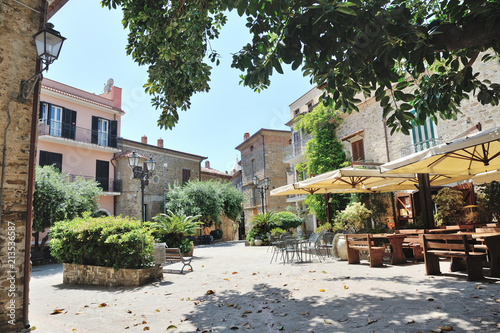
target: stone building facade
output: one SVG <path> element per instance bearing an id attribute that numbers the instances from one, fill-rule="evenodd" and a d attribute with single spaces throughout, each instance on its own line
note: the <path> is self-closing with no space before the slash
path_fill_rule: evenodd
<path id="1" fill-rule="evenodd" d="M 118 146 L 123 152 L 116 155 L 114 159 L 116 173 L 114 178 L 121 182 L 121 195 L 116 197 L 115 204 L 115 211 L 117 215 L 129 216 L 141 219 L 141 211 L 145 213 L 145 220 L 149 220 L 156 215 L 163 212 L 164 202 L 164 196 L 170 187 L 175 187 L 193 179 L 201 180 L 201 163 L 206 157 L 201 156 L 164 148 L 162 139 L 158 139 L 157 144 L 153 145 L 148 144 L 147 137 L 143 136 L 140 142 L 120 138 L 118 141 Z M 151 157 L 156 163 L 156 167 L 149 178 L 148 186 L 145 186 L 144 193 L 145 210 L 141 210 L 141 182 L 139 179 L 133 179 L 133 173 L 128 163 L 128 156 L 135 151 L 138 155 L 142 156 L 141 163 L 144 162 Z"/>
<path id="2" fill-rule="evenodd" d="M 273 211 L 277 212 L 285 210 L 288 205 L 285 197 L 270 197 L 269 191 L 265 191 L 264 202 L 262 202 L 261 194 L 255 186 L 253 182 L 253 177 L 257 176 L 261 181 L 267 177 L 271 180 L 271 189 L 286 185 L 286 173 L 288 165 L 283 162 L 283 148 L 290 145 L 291 135 L 289 131 L 266 129 L 262 129 L 251 136 L 247 133 L 245 133 L 243 142 L 235 148 L 241 152 L 241 185 L 244 198 L 244 219 L 247 223 L 252 216 L 261 213 L 264 206 L 264 212 Z"/>
<path id="3" fill-rule="evenodd" d="M 36 153 L 36 131 L 40 85 L 36 85 L 33 93 L 27 99 L 25 103 L 18 102 L 16 98 L 18 94 L 21 80 L 26 80 L 34 75 L 36 70 L 40 70 L 32 36 L 45 25 L 45 22 L 67 1 L 52 1 L 26 0 L 21 3 L 14 1 L 3 1 L 0 5 L 0 85 L 0 103 L 2 107 L 0 126 L 2 135 L 0 164 L 2 169 L 0 183 L 0 332 L 10 332 L 19 330 L 29 325 L 29 310 L 30 238 L 32 217 L 31 205 L 34 182 L 34 169 Z"/>
<path id="4" fill-rule="evenodd" d="M 372 165 L 382 164 L 441 143 L 446 142 L 463 135 L 476 132 L 479 122 L 483 130 L 495 127 L 500 125 L 499 108 L 488 105 L 482 105 L 473 97 L 468 100 L 461 101 L 461 113 L 456 120 L 447 120 L 439 119 L 437 124 L 433 124 L 429 119 L 425 125 L 413 127 L 409 136 L 397 131 L 391 135 L 382 116 L 382 109 L 374 97 L 368 98 L 358 97 L 363 101 L 357 105 L 360 111 L 341 115 L 342 122 L 336 130 L 336 134 L 351 161 L 367 165 Z M 295 133 L 292 129 L 292 147 L 285 148 L 284 161 L 290 164 L 288 183 L 297 181 L 294 169 L 295 164 L 303 161 L 302 151 L 308 139 L 304 138 L 304 133 Z M 291 120 L 286 124 L 292 127 L 298 115 L 308 112 L 318 101 L 323 91 L 314 88 L 289 105 Z M 500 79 L 500 67 L 494 60 L 487 63 L 478 61 L 473 66 L 474 70 L 481 73 L 480 78 L 485 78 L 497 83 Z M 394 201 L 396 206 L 396 219 L 400 219 L 400 207 L 405 206 L 411 209 L 414 204 L 412 197 L 407 193 L 396 193 Z M 297 201 L 302 198 L 289 196 L 288 201 Z M 385 220 L 394 219 L 390 210 Z"/>

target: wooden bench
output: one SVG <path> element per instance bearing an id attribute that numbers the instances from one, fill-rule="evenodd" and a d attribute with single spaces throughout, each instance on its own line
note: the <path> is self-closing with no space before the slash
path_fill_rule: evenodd
<path id="1" fill-rule="evenodd" d="M 451 263 L 450 270 L 452 272 L 466 269 L 469 281 L 484 279 L 482 261 L 486 253 L 474 252 L 474 245 L 475 241 L 470 234 L 421 234 L 421 239 L 424 252 L 424 257 L 427 275 L 437 275 L 441 274 L 439 263 L 439 258 L 444 257 L 451 258 Z"/>
<path id="2" fill-rule="evenodd" d="M 166 260 L 164 261 L 175 262 L 182 262 L 183 266 L 180 272 L 183 273 L 184 267 L 189 266 L 192 272 L 193 269 L 191 265 L 191 263 L 192 257 L 183 257 L 181 253 L 179 248 L 167 248 L 165 249 L 166 255 Z"/>
<path id="3" fill-rule="evenodd" d="M 378 267 L 383 266 L 383 254 L 385 250 L 385 246 L 375 246 L 375 242 L 370 234 L 346 234 L 345 238 L 347 250 L 348 264 L 355 264 L 360 263 L 359 251 L 368 251 L 369 257 L 370 267 Z"/>
<path id="4" fill-rule="evenodd" d="M 421 242 L 420 235 L 425 233 L 427 231 L 424 229 L 401 229 L 394 232 L 400 234 L 404 234 L 405 238 L 403 239 L 403 243 L 402 245 L 403 249 L 409 249 L 412 251 L 413 255 L 415 261 L 423 261 L 424 259 L 423 250 Z"/>

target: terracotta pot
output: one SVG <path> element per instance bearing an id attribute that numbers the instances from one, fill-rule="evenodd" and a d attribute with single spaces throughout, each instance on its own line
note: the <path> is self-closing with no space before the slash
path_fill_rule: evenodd
<path id="1" fill-rule="evenodd" d="M 261 246 L 263 243 L 264 242 L 260 239 L 255 239 L 254 243 L 256 247 L 257 246 Z"/>

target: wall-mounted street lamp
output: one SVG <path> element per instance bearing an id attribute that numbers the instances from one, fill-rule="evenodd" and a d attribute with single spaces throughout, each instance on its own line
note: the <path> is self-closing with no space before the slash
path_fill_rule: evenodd
<path id="1" fill-rule="evenodd" d="M 256 188 L 260 193 L 261 195 L 262 211 L 263 215 L 265 213 L 264 206 L 264 196 L 267 190 L 268 191 L 270 188 L 271 181 L 267 176 L 266 178 L 262 180 L 262 184 L 261 185 L 260 182 L 259 178 L 255 175 L 253 178 L 253 182 Z"/>
<path id="2" fill-rule="evenodd" d="M 20 86 L 20 91 L 18 97 L 18 101 L 21 103 L 25 103 L 27 99 L 32 92 L 37 82 L 41 80 L 43 71 L 47 70 L 50 64 L 52 64 L 58 57 L 64 41 L 67 40 L 59 32 L 53 29 L 54 27 L 52 23 L 47 23 L 43 29 L 42 29 L 33 36 L 35 43 L 38 58 L 40 59 L 45 66 L 42 70 L 26 80 L 22 80 Z"/>
<path id="3" fill-rule="evenodd" d="M 145 219 L 144 202 L 144 189 L 148 184 L 149 177 L 155 169 L 156 164 L 151 155 L 150 159 L 145 162 L 145 168 L 138 168 L 140 163 L 140 156 L 133 152 L 128 158 L 129 165 L 133 171 L 133 179 L 141 179 L 141 228 Z"/>

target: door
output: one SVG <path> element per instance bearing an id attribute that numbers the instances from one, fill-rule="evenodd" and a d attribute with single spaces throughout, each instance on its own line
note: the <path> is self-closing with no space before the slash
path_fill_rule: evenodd
<path id="1" fill-rule="evenodd" d="M 96 181 L 101 185 L 99 185 L 103 190 L 104 191 L 109 191 L 109 162 L 107 161 L 96 160 Z"/>
<path id="2" fill-rule="evenodd" d="M 109 124 L 109 120 L 101 118 L 99 118 L 98 123 L 98 145 L 108 146 L 109 132 L 110 127 Z"/>

